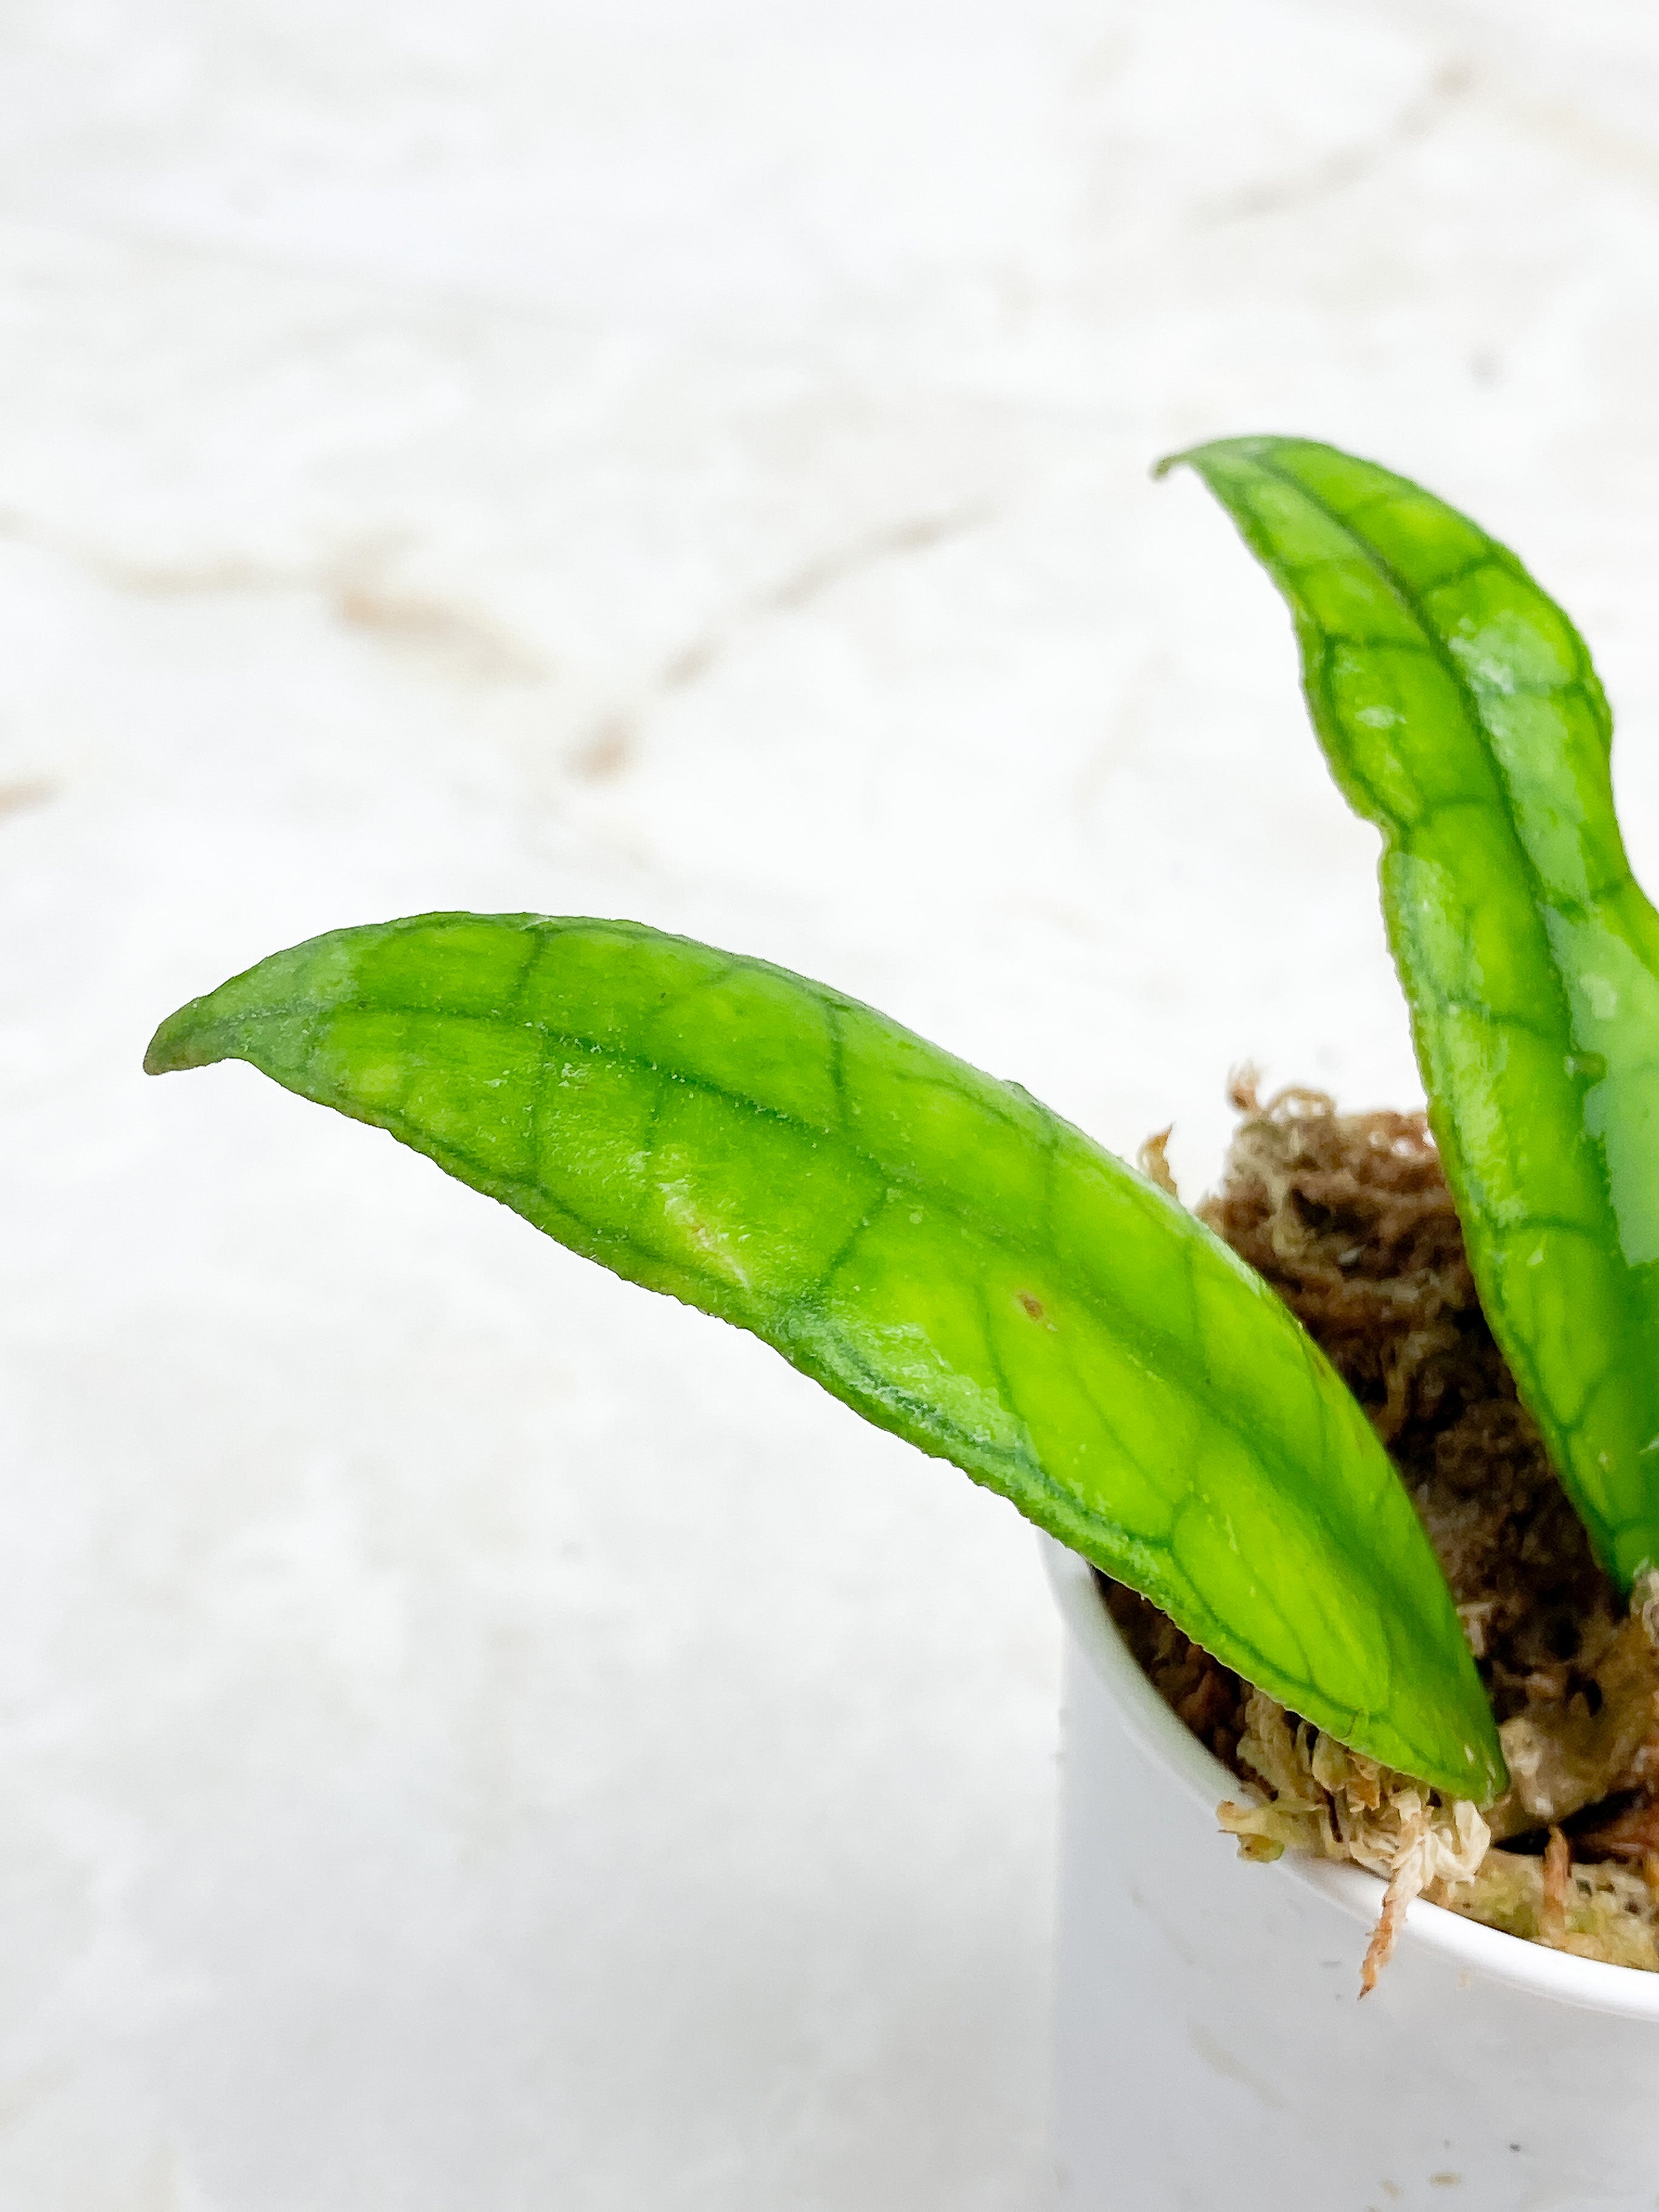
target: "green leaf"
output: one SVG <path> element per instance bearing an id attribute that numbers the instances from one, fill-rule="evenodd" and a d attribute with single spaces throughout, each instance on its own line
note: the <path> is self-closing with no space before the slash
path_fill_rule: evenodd
<path id="1" fill-rule="evenodd" d="M 1176 455 L 1214 491 L 1291 605 L 1312 719 L 1336 781 L 1356 811 L 1382 830 L 1382 893 L 1389 939 L 1407 996 L 1431 1114 L 1486 1315 L 1601 1560 L 1625 1586 L 1659 1557 L 1659 918 L 1632 878 L 1615 817 L 1609 772 L 1610 714 L 1585 647 L 1570 622 L 1509 552 L 1452 508 L 1401 477 L 1322 445 L 1283 438 L 1244 438 Z"/>
<path id="2" fill-rule="evenodd" d="M 298 1093 L 386 1129 L 579 1253 L 757 1334 L 861 1413 L 1011 1498 L 1029 1518 L 1164 1607 L 1207 1650 L 1346 1743 L 1444 1789 L 1485 1800 L 1504 1779 L 1493 1723 L 1437 1565 L 1404 1491 L 1356 1402 L 1277 1297 L 1197 1220 L 1021 1091 L 979 1073 L 854 1001 L 775 968 L 621 921 L 434 915 L 332 934 L 276 956 L 172 1017 L 149 1048 L 152 1073 L 243 1058 Z"/>

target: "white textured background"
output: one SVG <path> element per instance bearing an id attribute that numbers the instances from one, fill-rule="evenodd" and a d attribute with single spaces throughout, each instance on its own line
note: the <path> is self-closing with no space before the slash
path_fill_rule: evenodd
<path id="1" fill-rule="evenodd" d="M 1621 781 L 1638 855 L 1659 856 L 1659 25 L 1650 0 L 15 0 L 0 13 L 0 1070 L 5 1121 L 0 1399 L 0 2209 L 14 2212 L 1023 2212 L 1042 2204 L 1056 1640 L 1029 1535 L 1006 1508 L 872 1432 L 748 1341 L 606 1279 L 369 1133 L 307 1109 L 239 1067 L 147 1087 L 137 1063 L 157 1017 L 259 955 L 325 927 L 448 904 L 629 915 L 773 957 L 868 997 L 1127 1148 L 1173 1113 L 1188 1185 L 1213 1171 L 1227 1066 L 1247 1054 L 1364 1103 L 1415 1093 L 1370 885 L 1370 836 L 1345 817 L 1303 727 L 1279 608 L 1194 482 L 1148 483 L 1157 453 L 1206 434 L 1295 428 L 1355 445 L 1429 480 L 1518 544 L 1587 628 L 1624 719 Z"/>

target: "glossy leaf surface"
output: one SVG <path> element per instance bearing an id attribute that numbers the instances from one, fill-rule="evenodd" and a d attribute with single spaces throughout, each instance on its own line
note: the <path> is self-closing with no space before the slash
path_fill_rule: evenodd
<path id="1" fill-rule="evenodd" d="M 1218 495 L 1291 605 L 1311 717 L 1337 781 L 1354 809 L 1383 831 L 1381 887 L 1390 943 L 1407 992 L 1431 1114 L 1486 1312 L 1601 1558 L 1626 1586 L 1659 1554 L 1659 919 L 1632 875 L 1614 814 L 1609 769 L 1611 717 L 1585 647 L 1568 619 L 1511 555 L 1469 520 L 1404 478 L 1321 444 L 1249 437 L 1178 455 Z"/>
<path id="2" fill-rule="evenodd" d="M 1439 1570 L 1404 1491 L 1356 1402 L 1273 1292 L 1192 1216 L 1030 1097 L 963 1064 L 861 1005 L 775 968 L 622 922 L 438 915 L 335 933 L 276 956 L 171 1018 L 150 1048 L 153 1073 L 242 1058 L 297 1092 L 385 1129 L 584 1255 L 754 1332 L 861 1413 L 1011 1498 L 1029 1518 L 1154 1600 L 1215 1655 L 1346 1742 L 1445 1789 L 1486 1799 L 1504 1779 L 1493 1724 Z"/>

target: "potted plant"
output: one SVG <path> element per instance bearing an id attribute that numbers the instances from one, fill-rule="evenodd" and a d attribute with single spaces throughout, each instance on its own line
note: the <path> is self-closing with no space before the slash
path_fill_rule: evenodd
<path id="1" fill-rule="evenodd" d="M 1494 2203 L 1581 2202 L 1534 2192 L 1547 2154 L 1492 2147 L 1498 2112 L 1538 2119 L 1564 2079 L 1606 2171 L 1583 2203 L 1648 2203 L 1656 2131 L 1583 2117 L 1632 2064 L 1630 2020 L 1659 2014 L 1659 1979 L 1609 1962 L 1604 1899 L 1577 1900 L 1568 1786 L 1625 1790 L 1609 1820 L 1645 1810 L 1644 1782 L 1629 1780 L 1659 1686 L 1644 1606 L 1659 1540 L 1659 924 L 1626 865 L 1611 804 L 1607 707 L 1577 634 L 1511 556 L 1437 500 L 1372 465 L 1304 441 L 1247 438 L 1187 454 L 1291 600 L 1316 728 L 1346 795 L 1383 830 L 1383 908 L 1411 1010 L 1437 1151 L 1479 1305 L 1613 1599 L 1602 1669 L 1500 1724 L 1477 1662 L 1480 1620 L 1456 1601 L 1419 1510 L 1363 1404 L 1269 1280 L 1163 1188 L 1039 1104 L 822 985 L 626 921 L 445 914 L 337 932 L 272 957 L 164 1022 L 146 1060 L 153 1073 L 242 1058 L 299 1093 L 381 1127 L 590 1259 L 756 1333 L 859 1412 L 1002 1493 L 1065 1549 L 1057 1577 L 1080 1650 L 1067 1882 L 1073 1954 L 1111 1996 L 1070 2039 L 1106 2068 L 1069 2060 L 1062 2146 L 1082 2202 L 1211 2203 L 1229 2130 L 1169 2124 L 1197 2080 L 1223 2116 L 1249 2098 L 1346 2203 L 1462 2185 Z M 1332 2109 L 1389 2081 L 1457 2148 L 1411 2068 L 1455 2082 L 1460 2036 L 1425 2034 L 1425 2006 L 1464 1970 L 1477 1978 L 1463 2021 L 1486 2050 L 1465 2162 L 1370 2174 L 1375 2146 Z M 1231 1771 L 1184 1731 L 1113 1629 L 1100 1573 L 1239 1686 Z M 1334 2035 L 1325 2017 L 1330 1913 L 1358 1897 L 1375 1922 L 1370 1979 L 1424 1887 L 1494 1926 L 1416 1906 L 1428 1936 L 1382 1983 L 1379 2024 Z M 1286 1862 L 1205 1936 L 1224 1871 L 1188 1858 L 1209 1825 L 1182 1800 L 1184 1777 L 1258 1856 Z M 1545 1995 L 1611 2008 L 1590 2072 L 1550 2071 L 1565 2017 Z M 1300 2201 L 1272 2166 L 1227 2185 L 1238 2205 Z M 1500 1896 L 1488 1851 L 1494 1822 L 1527 1863 Z M 1137 1911 L 1158 1986 L 1121 1973 Z"/>

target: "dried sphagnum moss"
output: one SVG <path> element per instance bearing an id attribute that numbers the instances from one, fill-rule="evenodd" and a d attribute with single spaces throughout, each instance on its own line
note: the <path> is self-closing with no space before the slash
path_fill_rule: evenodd
<path id="1" fill-rule="evenodd" d="M 1388 1954 L 1411 1897 L 1420 1893 L 1487 1925 L 1586 1957 L 1659 1972 L 1659 1595 L 1643 1591 L 1630 1613 L 1595 1561 L 1482 1316 L 1437 1154 L 1420 1114 L 1340 1115 L 1324 1093 L 1292 1088 L 1261 1104 L 1248 1073 L 1233 1088 L 1241 1117 L 1220 1190 L 1200 1209 L 1207 1221 L 1275 1287 L 1333 1359 L 1394 1455 L 1441 1559 L 1498 1719 L 1513 1787 L 1486 1815 L 1343 1749 L 1219 1666 L 1141 1598 L 1109 1585 L 1109 1607 L 1148 1674 L 1181 1718 L 1241 1776 L 1251 1801 L 1219 1808 L 1245 1856 L 1270 1857 L 1288 1847 L 1357 1862 L 1387 1879 L 1384 1907 L 1364 1970 L 1366 1989 Z M 1164 1132 L 1143 1151 L 1142 1168 L 1170 1189 Z"/>
<path id="2" fill-rule="evenodd" d="M 1478 1808 L 1468 1800 L 1452 1801 L 1343 1747 L 1305 1723 L 1296 1721 L 1272 1699 L 1253 1689 L 1247 1698 L 1245 1730 L 1239 1745 L 1239 1764 L 1260 1783 L 1260 1802 L 1223 1802 L 1217 1810 L 1222 1828 L 1239 1838 L 1242 1856 L 1275 1858 L 1288 1846 L 1354 1862 L 1386 1879 L 1382 1908 L 1362 1969 L 1362 1994 L 1370 1990 L 1392 1949 L 1409 1902 L 1431 1883 L 1465 1883 L 1477 1876 L 1488 1853 L 1490 1832 Z"/>

